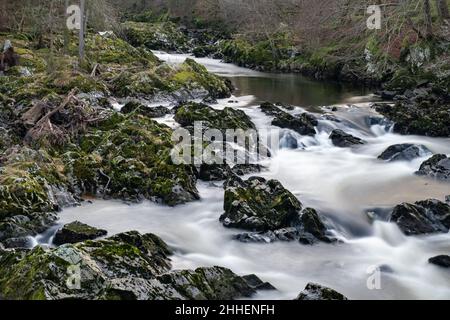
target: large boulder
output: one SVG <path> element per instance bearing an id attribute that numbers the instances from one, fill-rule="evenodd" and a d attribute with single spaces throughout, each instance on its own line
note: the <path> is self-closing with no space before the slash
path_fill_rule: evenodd
<path id="1" fill-rule="evenodd" d="M 255 126 L 248 116 L 241 110 L 237 110 L 232 108 L 226 108 L 222 110 L 218 110 L 204 104 L 192 102 L 178 106 L 175 115 L 175 120 L 181 125 L 189 129 L 193 128 L 195 122 L 202 122 L 204 128 L 215 129 L 219 130 L 223 132 L 228 129 L 238 129 L 247 130 L 251 129 L 256 130 Z"/>
<path id="2" fill-rule="evenodd" d="M 68 224 L 64 225 L 61 229 L 57 231 L 54 238 L 53 243 L 57 245 L 60 245 L 68 243 L 76 243 L 81 242 L 87 240 L 93 240 L 100 237 L 108 235 L 106 230 L 98 229 L 82 223 L 78 221 L 75 221 Z"/>
<path id="3" fill-rule="evenodd" d="M 256 293 L 255 286 L 227 269 L 219 267 L 200 268 L 195 270 L 186 270 L 172 271 L 169 256 L 172 252 L 161 239 L 151 234 L 142 235 L 136 232 L 128 232 L 107 239 L 64 245 L 54 249 L 45 249 L 37 247 L 30 251 L 0 250 L 0 296 L 5 299 L 38 300 L 78 299 L 123 300 L 169 300 L 202 299 L 221 300 L 248 297 Z"/>
<path id="4" fill-rule="evenodd" d="M 312 283 L 308 283 L 304 290 L 299 295 L 295 300 L 339 300 L 337 301 L 349 300 L 345 296 L 338 292 L 332 289 L 318 284 Z"/>
<path id="5" fill-rule="evenodd" d="M 284 111 L 273 104 L 267 102 L 260 105 L 260 110 L 267 115 L 273 117 L 272 125 L 277 126 L 281 128 L 290 129 L 302 135 L 314 136 L 316 133 L 315 127 L 318 125 L 318 120 L 312 115 L 307 113 L 303 113 L 300 115 L 292 115 L 289 113 Z"/>
<path id="6" fill-rule="evenodd" d="M 386 149 L 378 158 L 384 160 L 391 162 L 396 161 L 410 161 L 416 158 L 422 157 L 428 154 L 431 154 L 431 151 L 426 147 L 422 145 L 410 144 L 396 144 L 398 145 L 393 145 Z"/>
<path id="7" fill-rule="evenodd" d="M 344 148 L 351 147 L 355 145 L 360 145 L 365 144 L 365 141 L 357 137 L 351 135 L 339 129 L 334 129 L 331 133 L 329 137 L 332 141 L 333 144 L 338 147 Z"/>
<path id="8" fill-rule="evenodd" d="M 406 235 L 415 235 L 435 233 L 447 233 L 450 228 L 450 206 L 447 204 L 438 200 L 430 199 L 432 200 L 419 201 L 414 204 L 404 203 L 396 206 L 393 211 L 390 217 L 390 222 L 395 222 Z"/>
<path id="9" fill-rule="evenodd" d="M 281 240 L 292 240 L 296 239 L 304 243 L 313 243 L 317 241 L 322 241 L 329 242 L 333 240 L 327 235 L 327 228 L 315 210 L 310 208 L 304 208 L 300 201 L 290 192 L 284 188 L 279 181 L 273 180 L 268 181 L 263 178 L 257 177 L 253 177 L 246 181 L 235 176 L 226 182 L 225 187 L 224 214 L 219 218 L 225 227 L 233 228 L 237 228 L 260 233 L 252 234 L 245 234 L 237 237 L 241 240 L 248 240 L 277 238 Z M 286 236 L 285 229 L 290 230 L 291 236 Z"/>
<path id="10" fill-rule="evenodd" d="M 407 100 L 405 101 L 399 101 L 393 106 L 386 104 L 376 104 L 375 107 L 377 111 L 385 116 L 395 123 L 394 127 L 394 131 L 401 134 L 410 134 L 423 135 L 437 137 L 450 137 L 450 115 L 448 102 L 446 103 L 442 101 L 413 101 Z"/>
<path id="11" fill-rule="evenodd" d="M 445 181 L 450 181 L 450 158 L 443 154 L 435 155 L 426 161 L 422 163 L 422 164 L 416 174 L 433 178 Z"/>
<path id="12" fill-rule="evenodd" d="M 79 146 L 64 154 L 63 158 L 66 166 L 66 175 L 70 177 L 75 191 L 80 194 L 90 194 L 98 196 L 118 198 L 130 201 L 139 201 L 143 199 L 147 199 L 173 206 L 199 199 L 196 183 L 195 168 L 190 165 L 174 165 L 171 159 L 171 152 L 174 147 L 171 137 L 173 131 L 168 127 L 139 114 L 132 114 L 127 116 L 117 113 L 96 127 L 87 131 L 79 140 Z"/>

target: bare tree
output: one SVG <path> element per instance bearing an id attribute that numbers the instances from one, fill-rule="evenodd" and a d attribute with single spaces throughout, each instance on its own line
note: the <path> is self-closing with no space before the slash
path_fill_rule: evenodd
<path id="1" fill-rule="evenodd" d="M 447 0 L 436 0 L 436 5 L 440 19 L 443 20 L 445 20 L 450 19 L 450 15 L 448 5 Z"/>

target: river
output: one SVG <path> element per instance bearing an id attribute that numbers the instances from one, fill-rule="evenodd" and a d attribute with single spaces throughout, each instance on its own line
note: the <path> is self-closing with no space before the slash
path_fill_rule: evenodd
<path id="1" fill-rule="evenodd" d="M 383 222 L 371 222 L 366 212 L 390 208 L 399 203 L 435 198 L 442 200 L 450 193 L 449 185 L 413 175 L 428 155 L 410 162 L 387 163 L 377 159 L 378 155 L 391 145 L 399 143 L 412 143 L 423 144 L 435 153 L 450 154 L 450 139 L 429 138 L 418 136 L 402 136 L 395 134 L 383 123 L 371 126 L 367 121 L 368 117 L 380 117 L 366 103 L 375 98 L 364 89 L 308 80 L 298 75 L 261 73 L 210 59 L 196 59 L 212 72 L 230 78 L 237 88 L 236 95 L 211 106 L 215 108 L 233 107 L 244 110 L 252 119 L 259 129 L 269 128 L 271 120 L 256 108 L 261 101 L 281 102 L 296 106 L 295 112 L 305 110 L 322 114 L 329 112 L 328 106 L 337 106 L 337 111 L 332 113 L 338 121 L 327 118 L 320 120 L 316 137 L 303 137 L 291 132 L 302 148 L 294 149 L 282 149 L 273 154 L 267 169 L 261 176 L 278 179 L 306 205 L 317 208 L 334 224 L 336 233 L 343 242 L 336 244 L 320 244 L 305 246 L 295 242 L 280 242 L 268 244 L 242 243 L 231 239 L 239 231 L 224 228 L 218 220 L 223 211 L 223 188 L 218 184 L 199 182 L 200 201 L 173 208 L 161 206 L 150 202 L 128 205 L 118 201 L 98 200 L 91 204 L 85 203 L 81 207 L 65 209 L 60 215 L 60 225 L 76 220 L 108 230 L 109 234 L 132 230 L 156 233 L 176 250 L 172 260 L 175 269 L 217 265 L 227 267 L 241 275 L 253 273 L 274 285 L 279 291 L 259 292 L 255 299 L 294 299 L 309 281 L 332 287 L 352 299 L 450 299 L 450 273 L 428 263 L 428 258 L 450 252 L 450 234 L 445 234 L 417 237 L 405 237 L 394 224 Z M 330 131 L 336 127 L 368 141 L 366 145 L 353 149 L 335 148 L 328 138 Z M 187 55 L 176 55 L 156 52 L 161 59 L 174 64 L 184 61 Z M 47 242 L 56 228 L 37 238 L 40 243 Z M 378 288 L 366 285 L 374 279 L 380 279 Z M 171 117 L 158 120 L 173 125 Z M 380 274 L 371 272 L 378 267 L 382 270 Z"/>

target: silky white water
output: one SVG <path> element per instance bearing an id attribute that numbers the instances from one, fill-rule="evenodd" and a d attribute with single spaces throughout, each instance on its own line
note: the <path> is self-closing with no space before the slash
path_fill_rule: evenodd
<path id="1" fill-rule="evenodd" d="M 297 139 L 300 147 L 296 150 L 286 149 L 275 151 L 266 171 L 262 172 L 261 176 L 278 179 L 306 205 L 316 208 L 332 222 L 342 243 L 305 246 L 295 242 L 280 242 L 268 244 L 242 243 L 231 239 L 240 230 L 225 229 L 218 220 L 223 211 L 223 189 L 220 184 L 199 182 L 200 201 L 173 208 L 158 205 L 150 202 L 134 205 L 128 205 L 118 201 L 98 201 L 75 208 L 65 209 L 60 215 L 60 225 L 76 220 L 108 230 L 109 234 L 132 230 L 157 234 L 174 248 L 173 265 L 175 269 L 217 265 L 227 267 L 241 275 L 253 273 L 274 285 L 279 291 L 260 292 L 255 299 L 292 299 L 311 281 L 332 287 L 352 299 L 450 299 L 450 271 L 428 264 L 428 258 L 441 254 L 450 254 L 450 234 L 443 234 L 419 237 L 405 237 L 394 224 L 383 222 L 371 223 L 366 213 L 375 208 L 388 208 L 405 201 L 411 202 L 431 198 L 443 200 L 450 192 L 450 185 L 413 175 L 428 155 L 410 162 L 387 163 L 376 158 L 389 146 L 400 143 L 413 143 L 422 144 L 435 153 L 450 154 L 450 140 L 415 136 L 402 136 L 391 133 L 387 127 L 380 125 L 369 127 L 366 121 L 368 116 L 380 117 L 365 102 L 350 106 L 339 102 L 349 102 L 338 98 L 334 103 L 339 109 L 333 114 L 340 122 L 321 119 L 316 137 L 303 137 L 291 132 Z M 215 108 L 232 107 L 244 110 L 261 130 L 270 127 L 271 120 L 257 109 L 259 96 L 245 95 L 219 101 Z M 366 145 L 354 149 L 333 147 L 328 137 L 333 128 L 339 128 L 368 141 Z M 223 75 L 245 77 L 262 76 L 258 73 L 210 59 L 197 59 L 212 71 Z M 367 285 L 371 269 L 381 266 L 380 288 L 371 290 Z M 158 53 L 159 58 L 176 63 L 182 62 L 187 56 Z M 293 112 L 299 112 L 304 109 L 317 110 L 317 106 L 300 105 Z M 41 236 L 38 242 L 46 242 L 54 229 Z M 171 117 L 158 120 L 174 125 Z"/>

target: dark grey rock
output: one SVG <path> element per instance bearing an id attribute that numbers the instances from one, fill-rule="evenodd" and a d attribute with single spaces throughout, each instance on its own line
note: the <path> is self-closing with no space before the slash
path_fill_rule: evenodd
<path id="1" fill-rule="evenodd" d="M 338 301 L 349 300 L 345 296 L 338 292 L 332 289 L 318 284 L 312 283 L 308 283 L 304 290 L 299 295 L 295 300 L 340 300 Z"/>
<path id="2" fill-rule="evenodd" d="M 450 228 L 450 206 L 443 202 L 432 199 L 431 200 L 419 201 L 414 204 L 404 203 L 396 206 L 391 214 L 390 221 L 395 222 L 406 235 L 415 235 L 435 233 L 447 233 Z"/>
<path id="3" fill-rule="evenodd" d="M 426 147 L 422 145 L 408 144 L 396 144 L 398 145 L 393 145 L 386 149 L 378 158 L 384 160 L 391 162 L 396 161 L 410 161 L 416 158 L 422 157 L 426 155 L 431 154 L 431 151 Z"/>
<path id="4" fill-rule="evenodd" d="M 54 237 L 53 244 L 60 245 L 68 243 L 76 243 L 81 242 L 87 240 L 93 240 L 100 237 L 107 235 L 107 231 L 95 228 L 82 223 L 77 221 L 64 225 L 62 229 L 58 230 Z"/>
<path id="5" fill-rule="evenodd" d="M 267 115 L 274 117 L 271 125 L 277 126 L 281 128 L 290 129 L 302 135 L 314 136 L 316 133 L 315 127 L 318 125 L 318 120 L 312 115 L 307 113 L 303 113 L 299 115 L 292 115 L 282 110 L 273 104 L 268 102 L 267 102 L 260 105 L 260 110 Z"/>
<path id="6" fill-rule="evenodd" d="M 423 163 L 422 164 L 416 174 L 423 176 L 425 176 L 436 179 L 450 182 L 450 158 L 443 154 L 435 155 Z"/>
<path id="7" fill-rule="evenodd" d="M 361 139 L 348 134 L 343 131 L 339 129 L 334 129 L 336 130 L 333 130 L 329 137 L 332 141 L 335 146 L 343 148 L 350 147 L 356 145 L 360 145 L 365 144 L 365 141 Z"/>
<path id="8" fill-rule="evenodd" d="M 438 255 L 440 256 L 436 256 L 429 259 L 429 263 L 445 268 L 450 268 L 450 256 L 446 255 Z"/>
<path id="9" fill-rule="evenodd" d="M 253 274 L 249 275 L 247 275 L 242 277 L 250 286 L 256 290 L 276 290 L 276 288 L 274 286 L 267 282 L 263 282 L 260 278 Z"/>
<path id="10" fill-rule="evenodd" d="M 17 238 L 11 238 L 4 241 L 3 242 L 4 248 L 11 249 L 18 249 L 16 248 L 23 249 L 28 249 L 31 247 L 32 243 L 31 239 L 27 237 L 21 237 Z"/>
<path id="11" fill-rule="evenodd" d="M 253 177 L 246 181 L 234 176 L 225 183 L 224 214 L 219 218 L 225 227 L 244 229 L 253 232 L 236 236 L 238 240 L 248 242 L 271 242 L 277 240 L 298 240 L 304 243 L 311 244 L 318 241 L 330 242 L 335 241 L 328 234 L 328 230 L 316 211 L 310 208 L 305 208 L 295 196 L 283 187 L 279 181 L 273 180 L 267 181 L 263 178 Z"/>

